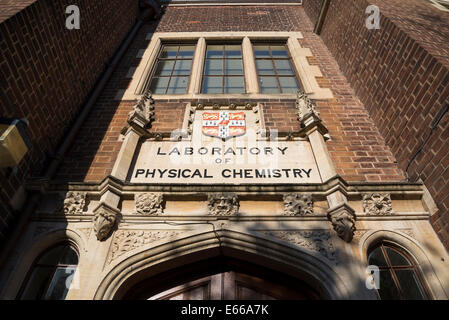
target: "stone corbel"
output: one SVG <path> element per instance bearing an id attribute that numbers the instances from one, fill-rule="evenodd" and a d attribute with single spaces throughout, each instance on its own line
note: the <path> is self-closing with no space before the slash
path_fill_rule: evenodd
<path id="1" fill-rule="evenodd" d="M 100 199 L 100 204 L 92 211 L 94 212 L 93 225 L 94 231 L 99 241 L 103 241 L 107 239 L 111 233 L 115 225 L 118 224 L 121 213 L 119 208 L 121 197 L 120 193 L 121 193 L 119 186 L 111 180 L 107 180 L 103 188 L 102 195 Z"/>
<path id="2" fill-rule="evenodd" d="M 93 224 L 93 228 L 97 238 L 100 241 L 104 241 L 108 238 L 119 219 L 120 211 L 116 208 L 110 206 L 105 203 L 101 203 L 94 211 Z"/>
<path id="3" fill-rule="evenodd" d="M 335 207 L 328 210 L 328 218 L 332 224 L 334 229 L 340 238 L 347 242 L 351 242 L 353 238 L 355 230 L 355 218 L 356 220 L 355 212 L 347 203 L 343 203 Z"/>

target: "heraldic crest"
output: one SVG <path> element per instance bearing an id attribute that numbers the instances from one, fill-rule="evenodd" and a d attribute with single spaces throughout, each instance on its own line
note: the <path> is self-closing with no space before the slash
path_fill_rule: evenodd
<path id="1" fill-rule="evenodd" d="M 204 135 L 209 136 L 221 138 L 224 140 L 228 138 L 244 135 L 246 132 L 246 121 L 244 112 L 234 112 L 222 111 L 218 113 L 216 112 L 204 112 L 203 114 L 202 131 Z"/>

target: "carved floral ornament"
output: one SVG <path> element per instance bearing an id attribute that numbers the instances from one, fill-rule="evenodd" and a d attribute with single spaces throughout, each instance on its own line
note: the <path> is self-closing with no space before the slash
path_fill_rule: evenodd
<path id="1" fill-rule="evenodd" d="M 156 241 L 166 238 L 172 237 L 181 233 L 181 231 L 169 230 L 118 230 L 113 239 L 112 244 L 112 248 L 109 254 L 108 263 L 126 253 L 135 249 Z"/>
<path id="2" fill-rule="evenodd" d="M 135 198 L 136 214 L 143 215 L 158 215 L 163 213 L 163 206 L 162 208 L 163 200 L 163 193 L 141 193 L 137 194 Z"/>
<path id="3" fill-rule="evenodd" d="M 322 230 L 292 230 L 288 231 L 270 231 L 265 233 L 283 240 L 318 253 L 335 263 L 337 263 L 337 255 L 331 239 L 331 235 L 328 231 Z"/>
<path id="4" fill-rule="evenodd" d="M 86 200 L 86 192 L 79 192 L 69 191 L 66 195 L 66 196 L 63 202 L 63 207 L 61 211 L 65 214 L 68 215 L 72 215 L 83 214 L 83 210 L 85 206 Z"/>
<path id="5" fill-rule="evenodd" d="M 284 215 L 298 216 L 313 215 L 313 202 L 312 195 L 308 194 L 288 193 L 283 195 L 284 207 Z"/>
<path id="6" fill-rule="evenodd" d="M 363 206 L 365 214 L 370 215 L 391 215 L 393 212 L 392 207 L 392 203 L 390 194 L 382 193 L 374 193 L 370 194 L 365 194 L 363 197 Z"/>
<path id="7" fill-rule="evenodd" d="M 227 216 L 238 214 L 239 206 L 238 196 L 234 193 L 212 193 L 208 195 L 208 210 L 210 215 Z"/>

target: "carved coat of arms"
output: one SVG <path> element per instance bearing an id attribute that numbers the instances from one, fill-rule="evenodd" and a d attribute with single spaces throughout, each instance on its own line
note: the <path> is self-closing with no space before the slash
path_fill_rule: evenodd
<path id="1" fill-rule="evenodd" d="M 234 112 L 222 111 L 218 113 L 206 112 L 203 113 L 202 131 L 206 136 L 218 137 L 224 139 L 245 134 L 246 130 L 245 112 Z"/>

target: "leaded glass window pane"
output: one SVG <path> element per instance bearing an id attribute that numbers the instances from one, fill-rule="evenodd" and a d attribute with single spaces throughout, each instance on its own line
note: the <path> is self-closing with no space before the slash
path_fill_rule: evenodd
<path id="1" fill-rule="evenodd" d="M 25 300 L 61 300 L 65 299 L 73 279 L 74 274 L 78 263 L 78 256 L 74 249 L 69 245 L 63 244 L 51 249 L 40 257 L 34 265 L 26 282 L 20 295 L 20 299 Z"/>
<path id="2" fill-rule="evenodd" d="M 420 277 L 418 267 L 413 260 L 408 258 L 405 252 L 394 246 L 394 247 L 388 243 L 382 242 L 368 254 L 368 263 L 378 267 L 380 272 L 379 277 L 380 281 L 378 291 L 380 298 L 388 300 L 393 299 L 413 299 L 418 300 L 427 299 L 427 295 L 425 292 L 425 287 Z"/>
<path id="3" fill-rule="evenodd" d="M 173 70 L 173 75 L 187 75 L 187 77 L 190 73 L 192 62 L 192 60 L 177 60 L 175 66 Z"/>
<path id="4" fill-rule="evenodd" d="M 187 93 L 195 47 L 191 45 L 163 45 L 160 53 L 151 79 L 150 80 L 148 85 L 153 94 L 183 94 Z"/>
<path id="5" fill-rule="evenodd" d="M 380 267 L 386 267 L 387 265 L 384 255 L 380 247 L 378 247 L 371 252 L 368 259 L 369 265 L 374 265 Z"/>
<path id="6" fill-rule="evenodd" d="M 409 266 L 410 264 L 408 260 L 398 252 L 396 250 L 386 247 L 385 249 L 389 259 L 392 266 Z"/>
<path id="7" fill-rule="evenodd" d="M 405 299 L 421 300 L 426 298 L 422 290 L 418 280 L 414 271 L 409 269 L 400 269 L 395 271 L 397 277 L 401 287 Z"/>
<path id="8" fill-rule="evenodd" d="M 296 78 L 292 77 L 280 77 L 279 80 L 281 86 L 283 91 L 283 93 L 295 93 L 298 91 L 298 87 L 297 83 Z"/>
<path id="9" fill-rule="evenodd" d="M 242 61 L 240 60 L 226 60 L 225 63 L 225 74 L 228 75 L 243 75 L 243 68 Z"/>
<path id="10" fill-rule="evenodd" d="M 256 64 L 259 75 L 276 75 L 276 73 L 273 64 L 271 60 L 256 60 Z"/>
<path id="11" fill-rule="evenodd" d="M 256 67 L 259 79 L 260 89 L 261 93 L 295 93 L 299 90 L 299 86 L 288 51 L 285 45 L 277 45 L 255 44 L 253 48 L 256 61 Z"/>
<path id="12" fill-rule="evenodd" d="M 260 77 L 259 80 L 260 85 L 260 89 L 262 93 L 280 93 L 279 85 L 276 77 Z"/>
<path id="13" fill-rule="evenodd" d="M 214 45 L 207 45 L 204 67 L 202 93 L 214 94 L 225 93 L 245 93 L 244 76 L 242 54 L 242 50 L 240 45 Z"/>
<path id="14" fill-rule="evenodd" d="M 293 69 L 291 65 L 289 60 L 274 60 L 275 65 L 277 73 L 280 75 L 294 75 Z"/>
<path id="15" fill-rule="evenodd" d="M 222 60 L 206 60 L 205 65 L 205 75 L 223 75 L 223 64 Z"/>
<path id="16" fill-rule="evenodd" d="M 207 48 L 206 55 L 206 59 L 222 59 L 223 57 L 223 46 L 219 45 L 208 45 Z"/>
<path id="17" fill-rule="evenodd" d="M 225 90 L 224 88 L 225 93 L 240 93 L 244 91 L 244 86 L 245 86 L 243 77 L 226 77 L 225 80 Z"/>
<path id="18" fill-rule="evenodd" d="M 155 94 L 165 94 L 168 84 L 169 80 L 168 76 L 167 78 L 163 77 L 165 78 L 153 78 L 150 85 L 150 90 Z"/>
<path id="19" fill-rule="evenodd" d="M 399 292 L 397 287 L 395 284 L 390 271 L 388 270 L 380 270 L 380 287 L 378 291 L 381 298 L 381 299 L 386 300 L 391 300 L 398 299 L 399 297 Z"/>
<path id="20" fill-rule="evenodd" d="M 172 77 L 168 88 L 167 91 L 168 94 L 180 94 L 185 93 L 187 88 L 188 82 L 188 77 Z"/>
<path id="21" fill-rule="evenodd" d="M 44 298 L 46 300 L 64 300 L 66 297 L 71 283 L 73 279 L 73 276 L 77 268 L 71 267 L 65 268 L 57 268 L 55 272 L 52 280 L 49 286 L 46 294 Z"/>
<path id="22" fill-rule="evenodd" d="M 209 77 L 205 77 L 203 81 L 203 92 L 206 93 L 222 93 L 222 89 L 223 81 L 222 77 L 218 77 L 210 76 Z"/>

